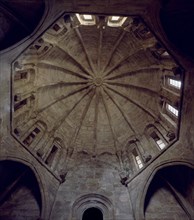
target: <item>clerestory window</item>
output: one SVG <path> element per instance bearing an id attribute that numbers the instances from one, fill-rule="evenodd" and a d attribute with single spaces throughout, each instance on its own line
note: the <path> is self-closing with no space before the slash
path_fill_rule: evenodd
<path id="1" fill-rule="evenodd" d="M 134 149 L 132 153 L 136 163 L 136 166 L 139 168 L 137 169 L 141 169 L 143 167 L 143 163 L 141 158 L 136 149 Z"/>
<path id="2" fill-rule="evenodd" d="M 108 19 L 107 25 L 111 27 L 119 27 L 123 25 L 127 18 L 128 17 L 114 16 L 109 16 Z"/>
<path id="3" fill-rule="evenodd" d="M 93 20 L 92 15 L 83 15 L 84 20 L 89 21 Z"/>
<path id="4" fill-rule="evenodd" d="M 171 105 L 167 103 L 166 106 L 167 110 L 173 115 L 177 117 L 178 117 L 179 113 L 179 112 L 176 108 Z"/>
<path id="5" fill-rule="evenodd" d="M 181 87 L 181 81 L 179 80 L 177 80 L 169 78 L 169 82 L 168 80 L 170 86 L 174 87 L 178 89 L 182 88 Z"/>
<path id="6" fill-rule="evenodd" d="M 160 138 L 157 134 L 156 132 L 152 132 L 150 136 L 152 137 L 155 142 L 161 150 L 165 148 L 166 146 L 167 145 L 163 142 L 162 138 L 161 140 Z"/>
<path id="7" fill-rule="evenodd" d="M 76 16 L 79 21 L 81 25 L 95 25 L 96 23 L 95 16 L 87 14 L 82 14 L 84 15 L 80 14 L 76 14 Z"/>

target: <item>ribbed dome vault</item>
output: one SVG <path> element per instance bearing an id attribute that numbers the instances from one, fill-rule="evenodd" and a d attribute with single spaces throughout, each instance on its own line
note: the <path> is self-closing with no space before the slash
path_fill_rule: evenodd
<path id="1" fill-rule="evenodd" d="M 164 106 L 169 103 L 179 110 L 180 91 L 172 88 L 172 95 L 167 84 L 168 77 L 180 80 L 181 76 L 181 71 L 178 65 L 139 17 L 93 16 L 89 17 L 81 15 L 65 14 L 47 30 L 15 60 L 12 67 L 13 71 L 13 87 L 12 91 L 13 99 L 12 122 L 13 134 L 27 149 L 37 152 L 39 156 L 46 155 L 50 146 L 55 142 L 63 148 L 73 152 L 83 152 L 95 156 L 108 152 L 113 154 L 123 150 L 131 140 L 141 142 L 142 152 L 146 151 L 142 145 L 149 146 L 147 129 L 151 126 L 155 126 L 162 135 L 168 144 L 177 137 L 177 128 L 178 118 L 167 114 Z M 45 141 L 36 140 L 36 136 L 41 134 Z M 34 141 L 29 140 L 29 133 Z M 171 140 L 166 136 L 171 134 Z M 154 151 L 150 150 L 149 154 Z"/>

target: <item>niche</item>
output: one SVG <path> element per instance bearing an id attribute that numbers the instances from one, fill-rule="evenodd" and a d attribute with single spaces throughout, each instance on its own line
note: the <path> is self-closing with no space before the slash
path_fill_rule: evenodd
<path id="1" fill-rule="evenodd" d="M 29 108 L 33 106 L 35 101 L 35 99 L 34 95 L 31 95 L 31 96 L 20 101 L 17 101 L 21 99 L 21 95 L 16 94 L 15 96 L 14 94 L 14 112 L 18 111 L 20 109 L 24 109 L 23 111 L 27 110 L 27 108 Z"/>
<path id="2" fill-rule="evenodd" d="M 52 27 L 54 31 L 58 32 L 61 28 L 58 24 L 56 24 Z"/>
<path id="3" fill-rule="evenodd" d="M 154 219 L 157 220 L 165 220 L 169 219 L 174 220 L 179 219 L 184 220 L 193 219 L 194 193 L 194 170 L 191 168 L 184 165 L 175 165 L 173 166 L 165 167 L 157 172 L 154 177 L 147 191 L 144 203 L 144 209 L 145 219 L 148 220 Z"/>
<path id="4" fill-rule="evenodd" d="M 23 72 L 16 72 L 14 76 L 14 81 L 27 79 L 28 73 L 29 72 L 25 71 Z"/>
<path id="5" fill-rule="evenodd" d="M 138 153 L 137 149 L 133 149 L 132 153 L 136 166 L 138 170 L 142 168 L 143 167 L 143 163 L 142 159 L 140 155 L 140 153 Z"/>
<path id="6" fill-rule="evenodd" d="M 154 37 L 153 36 L 153 35 L 147 27 L 143 24 L 139 18 L 134 18 L 132 24 L 132 29 L 136 37 L 137 38 L 141 40 L 146 40 Z"/>
<path id="7" fill-rule="evenodd" d="M 36 127 L 37 128 L 34 128 L 32 132 L 25 138 L 23 142 L 25 145 L 29 146 L 40 132 L 40 129 Z"/>
<path id="8" fill-rule="evenodd" d="M 84 211 L 83 215 L 82 220 L 92 220 L 90 219 L 95 220 L 103 220 L 103 215 L 101 211 L 97 208 L 91 207 L 93 208 L 90 208 L 85 211 Z"/>
<path id="9" fill-rule="evenodd" d="M 114 219 L 114 215 L 112 203 L 108 198 L 103 196 L 104 195 L 96 194 L 86 194 L 77 199 L 74 203 L 72 207 L 73 208 L 72 213 L 72 219 L 87 220 L 110 220 Z"/>
<path id="10" fill-rule="evenodd" d="M 127 144 L 126 150 L 129 160 L 131 163 L 133 171 L 133 173 L 137 171 L 143 167 L 144 165 L 143 159 L 141 153 L 139 149 L 140 145 L 139 139 L 138 141 L 137 139 L 135 140 L 129 141 L 128 146 Z"/>
<path id="11" fill-rule="evenodd" d="M 42 38 L 38 40 L 29 48 L 29 52 L 31 55 L 40 56 L 45 55 L 53 46 L 53 45 L 47 42 L 45 42 Z"/>
<path id="12" fill-rule="evenodd" d="M 16 110 L 20 109 L 26 105 L 27 105 L 27 99 L 23 99 L 23 100 L 15 103 L 14 106 L 14 111 L 18 111 Z M 14 96 L 14 99 L 16 99 L 16 96 Z"/>
<path id="13" fill-rule="evenodd" d="M 0 180 L 1 178 L 0 185 L 0 219 L 8 219 L 12 220 L 17 219 L 39 219 L 41 214 L 42 204 L 40 189 L 36 178 L 32 170 L 27 166 L 19 162 L 12 161 L 8 160 L 3 160 L 5 161 L 0 161 Z"/>
<path id="14" fill-rule="evenodd" d="M 149 125 L 147 126 L 145 131 L 148 137 L 148 138 L 152 144 L 153 143 L 159 150 L 163 150 L 166 146 L 167 148 L 168 143 L 161 133 L 159 131 L 154 125 Z"/>
<path id="15" fill-rule="evenodd" d="M 166 145 L 165 144 L 161 138 L 160 140 L 160 138 L 156 132 L 154 130 L 150 135 L 151 137 L 155 142 L 161 150 L 164 149 Z"/>
<path id="16" fill-rule="evenodd" d="M 67 151 L 63 148 L 64 144 L 61 138 L 56 137 L 53 141 L 43 158 L 44 162 L 54 171 L 58 171 L 63 167 L 65 160 L 66 152 Z M 41 153 L 43 156 L 44 152 L 43 154 L 44 149 L 40 148 L 38 152 L 41 156 Z M 42 154 L 41 152 L 42 150 Z"/>
<path id="17" fill-rule="evenodd" d="M 51 150 L 45 161 L 46 164 L 51 167 L 53 163 L 55 158 L 58 151 L 58 147 L 55 145 L 53 145 Z"/>
<path id="18" fill-rule="evenodd" d="M 44 136 L 46 129 L 47 131 L 47 126 L 44 122 L 40 121 L 36 122 L 32 127 L 30 127 L 28 131 L 24 136 L 25 137 L 22 142 L 27 146 L 31 146 L 32 148 L 36 146 L 37 146 L 37 145 L 43 137 L 43 134 Z"/>
<path id="19" fill-rule="evenodd" d="M 150 48 L 150 50 L 152 54 L 155 58 L 159 60 L 168 58 L 170 57 L 168 52 L 166 50 L 161 44 L 157 42 L 154 46 Z"/>

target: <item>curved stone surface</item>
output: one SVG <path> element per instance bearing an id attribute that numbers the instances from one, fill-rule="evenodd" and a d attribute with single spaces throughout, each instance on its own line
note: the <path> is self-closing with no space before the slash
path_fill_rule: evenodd
<path id="1" fill-rule="evenodd" d="M 169 104 L 175 107 L 176 111 L 180 111 L 181 90 L 169 85 L 169 79 L 182 80 L 182 70 L 138 15 L 124 18 L 120 17 L 119 23 L 113 20 L 117 18 L 94 15 L 84 21 L 83 15 L 65 14 L 47 30 L 15 60 L 12 67 L 13 71 L 13 93 L 12 130 L 15 137 L 29 150 L 35 152 L 49 164 L 48 153 L 56 152 L 59 147 L 51 148 L 52 143 L 56 141 L 63 148 L 68 149 L 60 159 L 66 161 L 74 153 L 85 152 L 93 157 L 105 153 L 116 154 L 123 166 L 132 166 L 133 158 L 129 159 L 129 165 L 125 164 L 125 155 L 133 154 L 136 159 L 137 153 L 142 159 L 142 163 L 146 163 L 168 145 L 177 139 L 179 115 L 174 115 L 165 108 Z M 157 138 L 163 142 L 161 147 L 157 142 Z M 134 154 L 134 144 L 137 145 L 138 150 Z M 41 142 L 37 139 L 41 134 Z M 158 132 L 155 136 L 154 129 Z"/>

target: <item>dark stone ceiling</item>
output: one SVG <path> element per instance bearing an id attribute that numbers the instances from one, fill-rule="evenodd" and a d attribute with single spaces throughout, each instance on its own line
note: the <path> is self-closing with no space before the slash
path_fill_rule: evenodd
<path id="1" fill-rule="evenodd" d="M 0 3 L 0 50 L 6 49 L 24 38 L 29 35 L 34 31 L 41 19 L 43 15 L 45 7 L 45 4 L 43 0 L 20 1 L 16 0 L 8 1 L 10 0 L 1 0 Z"/>
<path id="2" fill-rule="evenodd" d="M 168 37 L 168 38 L 178 50 L 193 60 L 194 58 L 194 41 L 193 43 L 194 35 L 194 1 L 192 0 L 188 0 L 184 1 L 180 0 L 167 0 L 169 1 L 163 0 L 165 1 L 161 1 L 161 6 L 160 16 L 162 25 Z"/>

